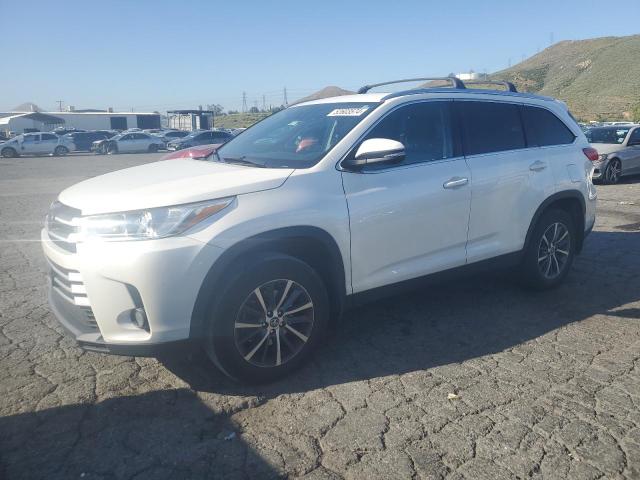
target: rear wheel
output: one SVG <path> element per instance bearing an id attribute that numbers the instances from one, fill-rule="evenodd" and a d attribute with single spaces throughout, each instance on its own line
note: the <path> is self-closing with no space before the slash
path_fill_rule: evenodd
<path id="1" fill-rule="evenodd" d="M 4 158 L 14 158 L 18 156 L 17 152 L 14 148 L 10 147 L 5 147 L 7 148 L 2 149 L 1 153 Z"/>
<path id="2" fill-rule="evenodd" d="M 66 147 L 62 146 L 57 146 L 54 150 L 54 155 L 57 156 L 64 156 L 68 154 L 70 152 L 69 151 Z"/>
<path id="3" fill-rule="evenodd" d="M 548 289 L 558 286 L 564 279 L 568 273 L 573 261 L 574 256 L 576 235 L 574 225 L 571 217 L 566 211 L 553 209 L 546 212 L 542 215 L 535 227 L 524 255 L 523 264 L 523 276 L 526 283 L 533 288 L 542 289 Z"/>
<path id="4" fill-rule="evenodd" d="M 612 159 L 608 164 L 605 170 L 604 174 L 605 182 L 609 184 L 617 184 L 620 179 L 622 171 L 622 167 L 620 159 Z"/>
<path id="5" fill-rule="evenodd" d="M 205 346 L 209 356 L 226 374 L 235 379 L 250 383 L 269 382 L 288 374 L 304 362 L 323 337 L 328 322 L 329 304 L 326 289 L 318 274 L 306 263 L 289 256 L 274 254 L 251 264 L 251 269 L 238 268 L 239 274 L 231 280 L 227 289 L 219 296 L 221 300 L 212 308 Z"/>

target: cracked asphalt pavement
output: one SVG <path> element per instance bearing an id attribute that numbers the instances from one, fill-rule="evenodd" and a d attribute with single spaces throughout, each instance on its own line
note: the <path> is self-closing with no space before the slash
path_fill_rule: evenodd
<path id="1" fill-rule="evenodd" d="M 268 386 L 248 387 L 234 384 L 215 371 L 197 351 L 189 358 L 142 359 L 81 352 L 63 333 L 46 304 L 45 264 L 37 238 L 47 207 L 61 189 L 90 176 L 157 159 L 158 155 L 124 156 L 0 159 L 0 479 L 133 479 L 301 477 L 311 479 L 363 478 L 488 479 L 535 478 L 562 479 L 640 479 L 640 177 L 632 178 L 617 186 L 599 186 L 598 221 L 564 286 L 550 292 L 533 292 L 520 289 L 509 275 L 493 273 L 440 284 L 348 311 L 310 364 L 285 380 Z"/>

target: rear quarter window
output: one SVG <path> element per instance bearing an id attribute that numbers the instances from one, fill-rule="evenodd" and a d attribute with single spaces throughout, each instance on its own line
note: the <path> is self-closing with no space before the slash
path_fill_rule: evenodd
<path id="1" fill-rule="evenodd" d="M 540 107 L 522 106 L 523 118 L 527 140 L 529 146 L 543 146 L 564 145 L 573 143 L 575 136 L 571 131 L 556 115 L 549 111 Z"/>
<path id="2" fill-rule="evenodd" d="M 464 150 L 466 155 L 484 154 L 525 148 L 525 139 L 518 105 L 508 103 L 468 101 L 456 102 L 463 130 Z"/>

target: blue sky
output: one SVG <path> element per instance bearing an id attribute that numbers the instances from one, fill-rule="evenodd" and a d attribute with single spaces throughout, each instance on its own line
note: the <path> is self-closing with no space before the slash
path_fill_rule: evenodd
<path id="1" fill-rule="evenodd" d="M 219 103 L 231 110 L 242 106 L 242 92 L 246 90 L 249 107 L 265 98 L 267 104 L 281 104 L 283 86 L 287 87 L 290 101 L 330 84 L 353 90 L 362 84 L 396 78 L 473 70 L 493 72 L 549 46 L 552 33 L 554 41 L 640 33 L 640 1 L 622 2 L 620 8 L 602 0 L 535 0 L 382 1 L 314 0 L 278 1 L 194 1 L 184 0 L 126 1 L 39 1 L 0 0 L 2 63 L 0 70 L 0 111 L 31 100 L 45 109 L 57 109 L 57 99 L 80 108 L 114 108 L 124 110 L 164 110 L 174 108 L 195 108 L 198 104 Z"/>

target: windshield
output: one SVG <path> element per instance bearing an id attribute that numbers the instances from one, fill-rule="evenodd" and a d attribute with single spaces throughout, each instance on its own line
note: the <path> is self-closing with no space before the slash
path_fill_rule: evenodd
<path id="1" fill-rule="evenodd" d="M 378 105 L 377 103 L 357 103 L 330 103 L 291 107 L 270 116 L 231 140 L 217 151 L 218 157 L 223 161 L 240 161 L 244 163 L 254 163 L 261 166 L 277 168 L 306 168 L 314 165 L 337 143 Z"/>
<path id="2" fill-rule="evenodd" d="M 596 128 L 588 130 L 585 134 L 589 143 L 615 144 L 619 144 L 623 143 L 630 129 L 631 128 L 619 127 L 612 127 L 610 128 Z"/>

